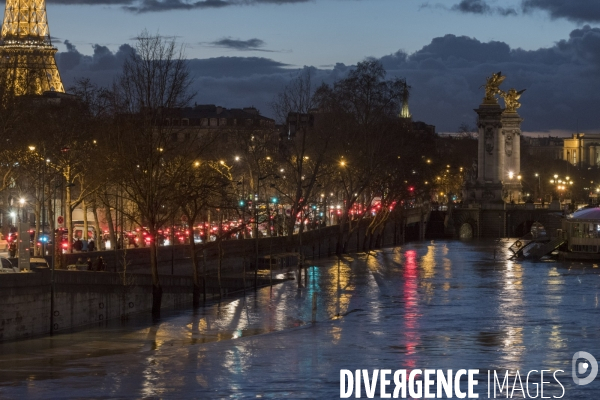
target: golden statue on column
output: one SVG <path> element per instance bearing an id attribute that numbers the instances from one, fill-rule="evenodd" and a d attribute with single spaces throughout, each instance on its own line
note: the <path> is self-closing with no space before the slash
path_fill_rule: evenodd
<path id="1" fill-rule="evenodd" d="M 485 88 L 485 96 L 482 104 L 498 104 L 497 101 L 496 96 L 502 92 L 499 87 L 505 79 L 507 77 L 503 76 L 501 72 L 499 72 L 491 75 L 491 76 L 486 78 L 486 84 L 481 86 Z"/>
<path id="2" fill-rule="evenodd" d="M 526 89 L 520 91 L 516 91 L 516 89 L 512 88 L 508 92 L 500 91 L 500 96 L 503 97 L 505 104 L 505 112 L 512 113 L 516 113 L 521 104 L 519 100 L 522 94 Z"/>

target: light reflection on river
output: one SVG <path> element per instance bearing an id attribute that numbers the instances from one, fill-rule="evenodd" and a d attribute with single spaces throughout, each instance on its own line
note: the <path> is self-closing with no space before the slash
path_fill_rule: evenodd
<path id="1" fill-rule="evenodd" d="M 600 288 L 600 270 L 591 263 L 525 262 L 508 260 L 507 242 L 475 241 L 471 242 L 439 241 L 417 243 L 337 260 L 322 260 L 309 269 L 308 287 L 299 291 L 294 281 L 248 293 L 246 298 L 227 300 L 196 311 L 173 312 L 154 322 L 142 315 L 125 322 L 111 322 L 92 329 L 31 340 L 0 344 L 0 398 L 283 398 L 334 398 L 339 396 L 339 369 L 403 369 L 426 368 L 442 369 L 479 368 L 483 397 L 487 369 L 503 370 L 562 369 L 561 382 L 565 385 L 568 399 L 600 398 L 600 379 L 585 387 L 575 387 L 570 378 L 570 361 L 574 352 L 583 350 L 600 357 L 600 323 L 598 304 Z M 310 326 L 312 294 L 318 293 L 318 324 Z M 561 393 L 550 385 L 550 396 Z"/>

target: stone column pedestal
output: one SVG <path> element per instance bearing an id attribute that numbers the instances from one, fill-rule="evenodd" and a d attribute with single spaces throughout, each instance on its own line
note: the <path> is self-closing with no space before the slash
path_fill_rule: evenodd
<path id="1" fill-rule="evenodd" d="M 502 128 L 502 117 L 503 109 L 497 104 L 492 104 L 484 102 L 479 108 L 474 110 L 478 115 L 478 154 L 477 171 L 472 171 L 471 177 L 467 181 L 464 186 L 463 195 L 463 202 L 470 203 L 503 202 L 502 181 L 502 177 L 504 169 L 504 149 L 501 132 Z"/>

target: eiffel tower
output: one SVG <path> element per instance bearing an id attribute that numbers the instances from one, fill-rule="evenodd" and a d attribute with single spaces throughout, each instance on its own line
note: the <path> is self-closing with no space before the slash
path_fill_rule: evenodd
<path id="1" fill-rule="evenodd" d="M 47 91 L 65 92 L 56 63 L 55 58 L 56 49 L 51 42 L 47 20 L 45 0 L 6 0 L 6 8 L 0 36 L 0 84 L 3 90 L 19 95 L 41 94 Z"/>

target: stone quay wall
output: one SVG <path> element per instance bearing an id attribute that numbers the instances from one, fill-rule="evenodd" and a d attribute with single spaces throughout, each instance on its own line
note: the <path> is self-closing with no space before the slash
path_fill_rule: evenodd
<path id="1" fill-rule="evenodd" d="M 123 274 L 106 272 L 70 271 L 54 270 L 54 285 L 52 285 L 52 271 L 45 269 L 30 273 L 12 274 L 1 274 L 0 279 L 0 341 L 28 338 L 54 332 L 58 332 L 117 318 L 127 318 L 129 314 L 152 311 L 152 279 L 150 274 Z M 166 309 L 184 308 L 192 303 L 193 282 L 190 276 L 160 276 L 163 293 L 161 308 Z M 248 290 L 254 286 L 254 280 L 237 277 L 221 277 L 221 285 L 224 295 L 244 289 L 244 282 Z M 205 283 L 201 277 L 201 287 L 206 286 L 208 299 L 218 297 L 220 290 L 216 277 L 207 277 Z M 258 278 L 259 287 L 268 284 L 270 280 L 263 278 Z M 54 286 L 54 300 L 52 305 L 52 286 Z"/>
<path id="2" fill-rule="evenodd" d="M 129 314 L 152 311 L 152 279 L 149 273 L 149 248 L 142 248 L 116 252 L 112 251 L 64 255 L 63 265 L 74 264 L 78 258 L 102 256 L 108 268 L 106 272 L 55 269 L 54 271 L 42 268 L 30 273 L 0 273 L 0 341 L 22 339 L 67 330 L 117 318 L 127 318 Z M 256 261 L 256 239 L 222 241 L 221 246 L 222 255 L 221 286 L 216 275 L 217 266 L 219 262 L 219 247 L 213 244 L 197 251 L 202 263 L 206 265 L 207 274 L 201 278 L 201 287 L 206 287 L 207 299 L 218 297 L 222 291 L 224 295 L 255 286 L 252 266 Z M 163 290 L 162 309 L 169 309 L 186 307 L 192 304 L 193 283 L 191 273 L 184 275 L 159 275 Z M 332 226 L 306 232 L 303 236 L 302 252 L 307 259 L 335 254 L 339 226 Z M 264 262 L 258 266 L 266 270 L 263 257 L 289 252 L 285 237 L 271 237 L 258 240 L 258 253 Z M 189 246 L 158 247 L 159 261 L 163 266 L 172 262 L 191 264 Z M 347 248 L 348 252 L 361 251 L 365 231 L 364 225 L 357 232 L 352 234 Z M 386 230 L 381 245 L 393 245 L 400 230 L 392 223 Z M 257 279 L 259 286 L 269 284 L 270 280 L 264 274 Z M 128 272 L 123 273 L 119 263 L 125 257 Z M 298 245 L 292 251 L 298 252 Z M 247 276 L 242 274 L 245 267 Z"/>
<path id="3" fill-rule="evenodd" d="M 219 262 L 219 254 L 221 250 L 221 272 L 225 273 L 239 271 L 244 264 L 247 270 L 252 270 L 256 262 L 256 254 L 261 258 L 265 256 L 291 252 L 297 253 L 301 251 L 306 260 L 335 255 L 340 226 L 334 225 L 304 232 L 302 236 L 302 247 L 296 234 L 294 238 L 294 245 L 290 246 L 285 236 L 269 237 L 263 237 L 258 240 L 258 250 L 256 239 L 225 240 L 221 242 L 220 249 L 216 242 L 211 242 L 205 245 L 196 244 L 197 259 L 201 273 L 216 274 Z M 63 254 L 62 268 L 75 264 L 80 257 L 84 262 L 89 256 L 94 263 L 98 256 L 102 256 L 107 271 L 122 271 L 125 264 L 127 271 L 136 272 L 149 272 L 150 258 L 149 248 L 130 248 L 123 250 L 97 251 L 87 253 Z M 167 267 L 173 264 L 178 265 L 184 264 L 189 265 L 191 274 L 191 252 L 190 245 L 177 245 L 173 246 L 158 246 L 157 252 L 159 266 Z M 400 225 L 389 222 L 385 229 L 381 246 L 387 246 L 401 243 L 403 230 Z M 368 221 L 364 221 L 360 228 L 353 232 L 348 239 L 347 252 L 362 251 L 365 231 Z"/>

